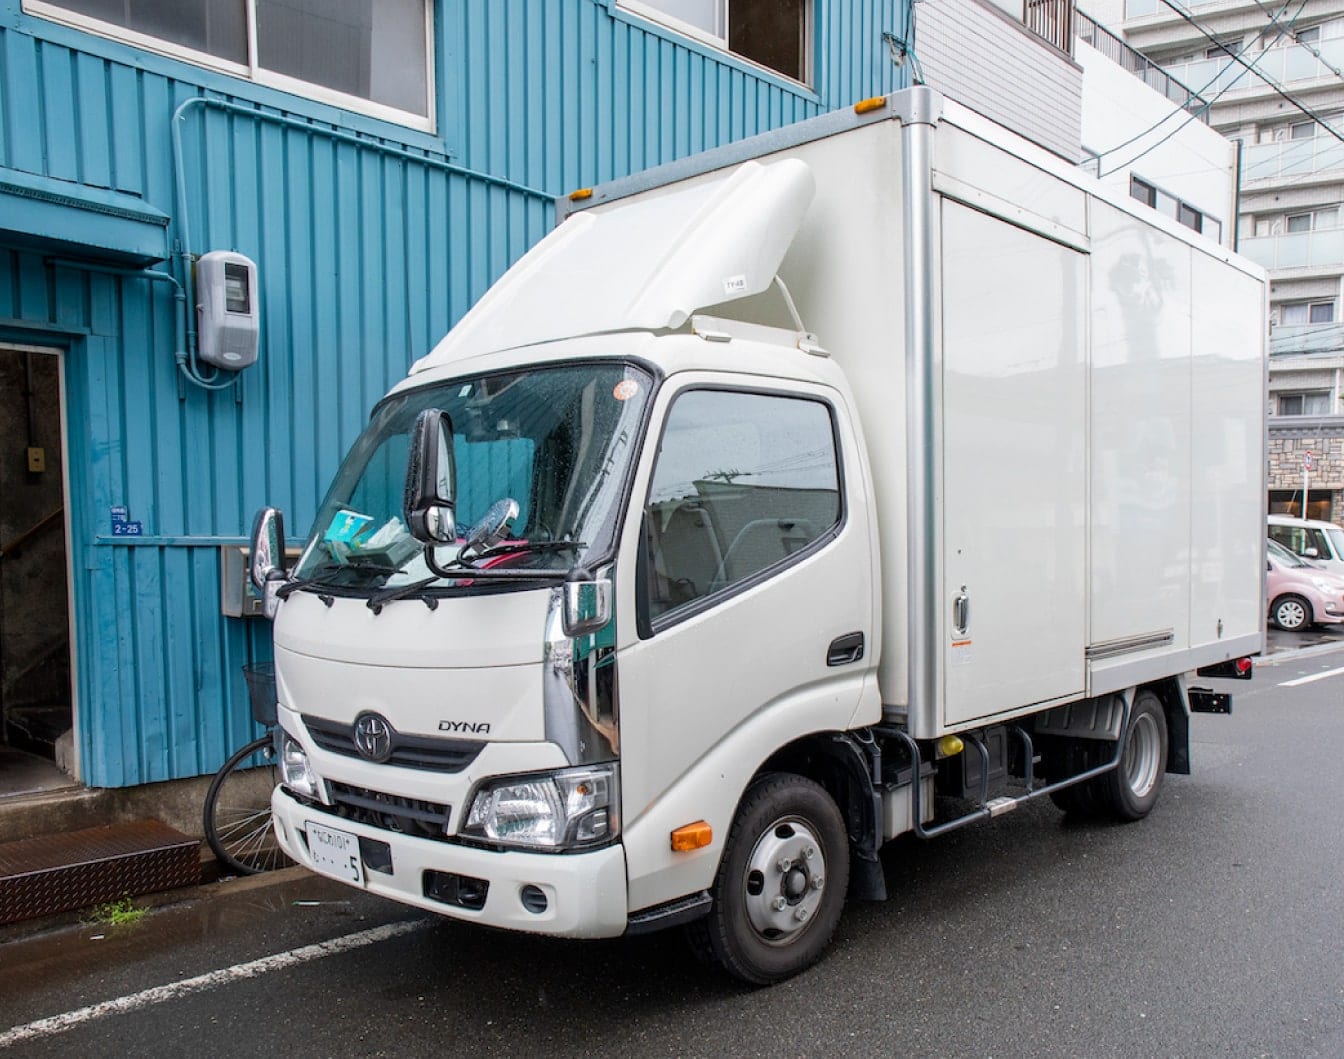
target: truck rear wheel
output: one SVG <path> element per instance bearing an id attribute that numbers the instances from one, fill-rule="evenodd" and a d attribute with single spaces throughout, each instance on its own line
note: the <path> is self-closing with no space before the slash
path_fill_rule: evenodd
<path id="1" fill-rule="evenodd" d="M 1147 816 L 1157 802 L 1166 766 L 1168 747 L 1168 731 L 1165 711 L 1159 697 L 1150 690 L 1142 690 L 1135 697 L 1119 766 L 1095 780 L 1094 796 L 1106 815 L 1124 821 L 1134 821 Z"/>
<path id="2" fill-rule="evenodd" d="M 752 984 L 772 984 L 798 973 L 817 960 L 831 940 L 841 915 L 850 871 L 845 824 L 833 799 L 818 783 L 793 774 L 771 774 L 758 779 L 746 792 L 732 827 L 712 891 L 713 903 L 709 916 L 692 925 L 700 942 L 729 973 Z"/>

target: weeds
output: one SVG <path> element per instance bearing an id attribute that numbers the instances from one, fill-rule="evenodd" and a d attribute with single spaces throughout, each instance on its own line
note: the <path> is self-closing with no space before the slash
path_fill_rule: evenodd
<path id="1" fill-rule="evenodd" d="M 117 901 L 107 903 L 94 907 L 92 915 L 95 922 L 112 926 L 129 925 L 137 922 L 146 914 L 146 909 L 135 906 L 128 895 Z"/>

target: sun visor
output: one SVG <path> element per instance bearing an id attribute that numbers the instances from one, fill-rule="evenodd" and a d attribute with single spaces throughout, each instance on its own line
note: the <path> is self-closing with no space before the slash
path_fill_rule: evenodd
<path id="1" fill-rule="evenodd" d="M 470 356 L 554 339 L 614 331 L 678 328 L 697 310 L 759 293 L 769 287 L 815 193 L 813 173 L 803 161 L 788 159 L 769 164 L 749 162 L 686 185 L 677 185 L 573 214 L 518 261 L 411 372 L 417 372 Z"/>

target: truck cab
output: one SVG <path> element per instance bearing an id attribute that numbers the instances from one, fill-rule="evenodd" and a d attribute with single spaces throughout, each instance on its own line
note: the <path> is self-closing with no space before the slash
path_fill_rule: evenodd
<path id="1" fill-rule="evenodd" d="M 380 403 L 337 475 L 276 614 L 274 634 L 283 780 L 272 800 L 279 840 L 294 860 L 407 903 L 497 926 L 587 938 L 620 934 L 639 913 L 709 887 L 742 790 L 770 753 L 798 738 L 875 721 L 882 711 L 872 672 L 876 613 L 871 488 L 848 385 L 832 360 L 801 348 L 805 335 L 698 317 L 684 334 L 599 336 L 494 355 L 415 376 Z M 425 550 L 403 521 L 405 472 L 418 416 L 439 409 L 450 421 L 457 529 L 453 543 Z M 575 570 L 610 586 L 609 614 L 600 628 L 575 636 L 565 630 L 565 592 Z M 668 837 L 687 826 L 708 837 L 694 849 L 676 850 Z"/>

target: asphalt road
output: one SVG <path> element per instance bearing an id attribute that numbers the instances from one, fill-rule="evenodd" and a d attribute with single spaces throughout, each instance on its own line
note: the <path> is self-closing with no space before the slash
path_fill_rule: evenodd
<path id="1" fill-rule="evenodd" d="M 1344 824 L 1339 815 L 1344 796 L 1344 648 L 1258 669 L 1254 682 L 1225 684 L 1236 693 L 1233 717 L 1193 717 L 1193 776 L 1168 776 L 1160 804 L 1145 822 L 1124 826 L 1073 823 L 1042 803 L 928 843 L 900 839 L 883 853 L 891 900 L 850 906 L 828 958 L 799 978 L 768 990 L 747 989 L 696 963 L 675 934 L 595 943 L 564 942 L 490 932 L 420 917 L 361 894 L 310 878 L 153 913 L 124 927 L 93 926 L 0 947 L 0 1052 L 18 1055 L 176 1055 L 231 1050 L 268 1055 L 662 1055 L 1215 1056 L 1344 1057 Z M 34 1022 L 75 1012 L 70 1025 Z M 338 951 L 303 948 L 333 938 Z"/>

